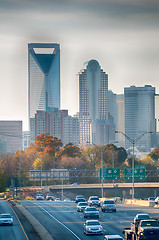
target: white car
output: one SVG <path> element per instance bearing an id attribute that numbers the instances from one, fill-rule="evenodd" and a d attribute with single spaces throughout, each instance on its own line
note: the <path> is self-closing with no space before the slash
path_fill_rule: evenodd
<path id="1" fill-rule="evenodd" d="M 43 194 L 37 194 L 36 196 L 36 200 L 44 200 L 45 198 Z"/>
<path id="2" fill-rule="evenodd" d="M 77 205 L 77 212 L 83 212 L 84 211 L 87 206 L 88 208 L 88 203 L 86 202 L 79 202 Z"/>
<path id="3" fill-rule="evenodd" d="M 101 203 L 101 210 L 104 212 L 108 211 L 107 212 L 109 211 L 116 212 L 116 206 L 114 201 L 112 200 L 103 200 L 105 201 Z"/>
<path id="4" fill-rule="evenodd" d="M 157 197 L 156 197 L 155 201 L 158 202 L 159 200 L 159 196 Z"/>
<path id="5" fill-rule="evenodd" d="M 105 235 L 104 238 L 104 240 L 125 240 L 119 235 Z"/>
<path id="6" fill-rule="evenodd" d="M 71 201 L 70 198 L 66 198 L 65 197 L 64 202 L 70 202 Z"/>
<path id="7" fill-rule="evenodd" d="M 0 225 L 13 225 L 13 219 L 10 214 L 6 213 L 7 214 L 0 214 Z"/>
<path id="8" fill-rule="evenodd" d="M 90 196 L 88 200 L 89 207 L 90 206 L 100 206 L 100 201 L 98 196 Z"/>
<path id="9" fill-rule="evenodd" d="M 103 228 L 102 226 L 98 220 L 87 220 L 84 224 L 84 234 L 103 234 Z"/>

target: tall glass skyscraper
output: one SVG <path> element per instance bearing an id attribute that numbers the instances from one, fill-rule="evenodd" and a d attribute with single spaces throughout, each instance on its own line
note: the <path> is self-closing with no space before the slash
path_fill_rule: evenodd
<path id="1" fill-rule="evenodd" d="M 84 64 L 84 68 L 78 73 L 78 105 L 80 128 L 80 143 L 82 144 L 91 142 L 91 123 L 96 120 L 108 120 L 108 74 L 105 73 L 101 68 L 97 60 L 90 60 Z"/>
<path id="2" fill-rule="evenodd" d="M 146 85 L 143 87 L 137 87 L 133 86 L 125 88 L 124 89 L 125 114 L 125 133 L 130 139 L 134 140 L 138 138 L 139 136 L 139 139 L 136 144 L 137 147 L 142 150 L 146 150 L 151 148 L 152 146 L 152 138 L 153 136 L 149 133 L 140 138 L 141 135 L 146 132 L 154 132 L 155 134 L 155 88 L 150 85 Z M 132 143 L 126 138 L 125 139 L 125 147 L 128 148 L 132 147 Z"/>
<path id="3" fill-rule="evenodd" d="M 29 101 L 28 105 L 29 109 L 29 122 L 31 122 L 31 118 L 35 118 L 35 111 L 40 110 L 46 111 L 50 108 L 56 108 L 60 109 L 60 45 L 55 43 L 32 43 L 28 45 L 28 97 Z"/>

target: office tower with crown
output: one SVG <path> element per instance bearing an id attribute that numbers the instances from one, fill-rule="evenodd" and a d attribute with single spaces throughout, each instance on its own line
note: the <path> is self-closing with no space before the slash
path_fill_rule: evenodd
<path id="1" fill-rule="evenodd" d="M 103 71 L 99 65 L 98 61 L 94 60 L 90 60 L 84 64 L 84 68 L 77 74 L 78 88 L 78 107 L 80 127 L 80 145 L 95 143 L 96 144 L 105 144 L 105 141 L 104 141 L 106 132 L 105 127 L 107 125 L 108 117 L 108 74 Z M 97 139 L 97 133 L 96 129 L 98 129 L 98 142 Z M 99 128 L 100 130 L 100 138 L 99 135 Z"/>
<path id="2" fill-rule="evenodd" d="M 28 99 L 29 115 L 30 131 L 34 126 L 34 120 L 36 111 L 47 111 L 51 108 L 56 108 L 60 109 L 60 45 L 55 43 L 29 43 L 28 46 Z"/>

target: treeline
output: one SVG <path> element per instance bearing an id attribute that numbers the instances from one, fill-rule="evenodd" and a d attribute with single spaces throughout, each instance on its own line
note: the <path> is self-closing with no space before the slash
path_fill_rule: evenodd
<path id="1" fill-rule="evenodd" d="M 105 146 L 94 146 L 84 148 L 80 148 L 75 145 L 70 143 L 63 147 L 61 140 L 46 133 L 41 135 L 37 136 L 35 142 L 30 144 L 28 148 L 24 151 L 17 150 L 14 156 L 6 155 L 1 155 L 0 166 L 0 192 L 4 191 L 5 188 L 11 186 L 11 179 L 13 176 L 13 172 L 21 170 L 22 171 L 37 170 L 41 170 L 41 163 L 43 170 L 58 169 L 75 169 L 80 170 L 84 169 L 89 170 L 98 170 L 101 166 L 101 154 L 103 151 L 103 168 L 109 168 L 114 167 L 122 169 L 127 168 L 132 166 L 132 157 L 129 157 L 125 149 L 119 146 L 119 148 L 112 144 L 109 144 Z M 135 166 L 140 165 L 145 165 L 147 169 L 156 170 L 158 166 L 159 152 L 159 147 L 153 151 L 146 157 L 140 160 L 135 158 Z"/>

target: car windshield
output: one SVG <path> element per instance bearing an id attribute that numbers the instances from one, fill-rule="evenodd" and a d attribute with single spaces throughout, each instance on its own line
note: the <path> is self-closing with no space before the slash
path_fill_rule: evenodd
<path id="1" fill-rule="evenodd" d="M 99 198 L 97 197 L 92 197 L 91 200 L 99 200 Z"/>
<path id="2" fill-rule="evenodd" d="M 110 201 L 104 201 L 104 204 L 115 204 L 114 201 L 108 200 Z"/>
<path id="3" fill-rule="evenodd" d="M 93 222 L 89 221 L 91 222 L 87 222 L 87 226 L 94 225 L 99 225 L 101 224 L 97 221 L 91 221 Z"/>
<path id="4" fill-rule="evenodd" d="M 95 208 L 87 208 L 86 211 L 97 211 L 97 209 Z"/>
<path id="5" fill-rule="evenodd" d="M 155 221 L 144 221 L 141 223 L 141 227 L 158 227 L 159 226 L 157 222 Z"/>
<path id="6" fill-rule="evenodd" d="M 88 203 L 86 202 L 82 203 L 79 203 L 79 206 L 88 206 Z"/>
<path id="7" fill-rule="evenodd" d="M 150 219 L 150 216 L 145 214 L 141 215 L 138 215 L 137 218 L 140 219 Z"/>
<path id="8" fill-rule="evenodd" d="M 83 198 L 85 197 L 82 196 L 77 196 L 76 199 Z"/>
<path id="9" fill-rule="evenodd" d="M 0 216 L 0 218 L 11 218 L 11 216 L 7 214 L 4 214 Z"/>

